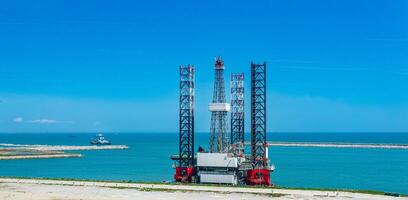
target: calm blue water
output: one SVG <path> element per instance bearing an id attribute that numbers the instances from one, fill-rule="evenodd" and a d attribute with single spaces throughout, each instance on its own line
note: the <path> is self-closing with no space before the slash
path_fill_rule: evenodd
<path id="1" fill-rule="evenodd" d="M 272 177 L 274 183 L 281 186 L 296 187 L 305 187 L 357 189 L 367 189 L 408 194 L 408 150 L 325 148 L 283 147 L 270 147 L 270 158 L 277 168 Z M 0 176 L 78 178 L 82 179 L 154 181 L 172 180 L 173 169 L 171 168 L 172 162 L 168 157 L 172 154 L 177 153 L 178 134 L 172 133 L 161 133 L 139 134 L 125 133 L 121 134 L 105 134 L 106 137 L 116 144 L 125 144 L 131 148 L 125 150 L 81 151 L 83 158 L 39 159 L 27 160 L 6 160 L 0 161 Z M 271 133 L 268 138 L 273 141 L 322 142 L 396 143 L 408 143 L 408 133 L 402 133 Z M 0 143 L 43 144 L 87 145 L 93 134 L 48 134 L 0 134 Z M 196 145 L 207 146 L 208 134 L 200 133 L 196 135 Z"/>

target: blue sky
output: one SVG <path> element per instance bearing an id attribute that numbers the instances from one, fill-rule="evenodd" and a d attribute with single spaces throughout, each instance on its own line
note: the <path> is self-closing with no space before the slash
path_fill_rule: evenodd
<path id="1" fill-rule="evenodd" d="M 183 64 L 194 64 L 196 68 L 196 131 L 205 132 L 209 130 L 210 113 L 206 110 L 212 94 L 214 56 L 221 55 L 225 61 L 227 82 L 231 72 L 245 72 L 249 78 L 249 63 L 266 61 L 268 65 L 268 131 L 408 131 L 408 2 L 404 0 L 357 0 L 273 1 L 269 0 L 252 2 L 240 0 L 230 1 L 168 1 L 162 0 L 142 1 L 65 1 L 46 0 L 42 1 L 0 1 L 0 132 L 91 132 L 95 131 L 152 132 L 178 132 L 178 65 Z"/>

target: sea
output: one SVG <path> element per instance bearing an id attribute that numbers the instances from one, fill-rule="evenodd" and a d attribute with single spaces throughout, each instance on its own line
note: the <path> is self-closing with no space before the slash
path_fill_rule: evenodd
<path id="1" fill-rule="evenodd" d="M 273 183 L 281 187 L 375 190 L 395 193 L 408 194 L 408 150 L 398 149 L 327 148 L 316 147 L 269 147 L 269 158 L 276 168 L 271 177 Z M 70 178 L 78 179 L 153 182 L 171 181 L 174 173 L 170 156 L 178 153 L 178 133 L 106 133 L 105 137 L 114 144 L 130 146 L 128 150 L 121 150 L 70 151 L 83 154 L 81 158 L 30 159 L 24 160 L 0 160 L 0 176 L 15 177 Z M 408 133 L 280 133 L 268 133 L 268 141 L 291 142 L 335 142 L 360 143 L 408 144 Z M 28 144 L 67 145 L 89 145 L 89 140 L 96 134 L 90 133 L 26 133 L 22 134 L 0 133 L 0 143 Z M 200 146 L 207 148 L 209 133 L 196 133 L 195 138 L 196 149 Z"/>

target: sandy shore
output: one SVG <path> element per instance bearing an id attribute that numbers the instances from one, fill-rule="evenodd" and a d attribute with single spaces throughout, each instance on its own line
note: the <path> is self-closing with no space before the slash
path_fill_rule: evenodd
<path id="1" fill-rule="evenodd" d="M 69 154 L 62 151 L 79 150 L 105 150 L 126 149 L 129 147 L 125 145 L 111 145 L 99 146 L 95 145 L 89 146 L 77 146 L 55 145 L 36 145 L 16 144 L 0 143 L 0 160 L 21 159 L 36 159 L 41 158 L 39 159 L 48 158 L 65 158 L 82 157 L 82 154 Z"/>
<path id="2" fill-rule="evenodd" d="M 82 155 L 80 154 L 51 154 L 49 155 L 45 154 L 43 155 L 23 155 L 5 156 L 0 156 L 0 160 L 6 160 L 23 159 L 31 159 L 48 158 L 69 158 L 82 157 Z"/>
<path id="3" fill-rule="evenodd" d="M 0 146 L 9 147 L 13 147 L 8 149 L 16 149 L 18 148 L 35 150 L 44 151 L 59 151 L 80 150 L 107 150 L 122 149 L 126 149 L 129 147 L 125 145 L 109 145 L 99 146 L 95 145 L 85 146 L 78 146 L 58 145 L 36 145 L 16 144 L 0 143 Z"/>
<path id="4" fill-rule="evenodd" d="M 390 197 L 379 195 L 373 195 L 356 193 L 327 191 L 298 190 L 276 189 L 248 188 L 232 187 L 210 186 L 179 185 L 161 184 L 148 184 L 126 183 L 104 182 L 63 181 L 57 180 L 22 179 L 4 178 L 0 178 L 0 199 L 9 200 L 105 200 L 115 200 L 146 199 L 157 200 L 165 199 L 184 200 L 197 199 L 201 200 L 208 199 L 241 199 L 256 200 L 271 199 L 274 195 L 273 199 L 282 200 L 294 199 L 313 200 L 324 200 L 328 199 L 345 200 L 398 200 L 403 199 L 408 200 L 406 197 Z"/>
<path id="5" fill-rule="evenodd" d="M 129 147 L 125 145 L 117 145 L 95 146 L 76 146 L 54 145 L 36 145 L 14 144 L 8 144 L 0 143 L 0 159 L 1 160 L 29 159 L 46 158 L 77 158 L 83 156 L 80 154 L 70 154 L 62 151 L 86 150 L 107 150 L 122 149 L 126 149 Z"/>
<path id="6" fill-rule="evenodd" d="M 33 149 L 13 148 L 0 148 L 0 160 L 4 160 L 23 159 L 36 159 L 41 158 L 39 159 L 48 158 L 67 158 L 76 157 L 80 157 L 83 155 L 76 153 L 66 153 L 62 151 L 58 151 L 38 150 Z"/>

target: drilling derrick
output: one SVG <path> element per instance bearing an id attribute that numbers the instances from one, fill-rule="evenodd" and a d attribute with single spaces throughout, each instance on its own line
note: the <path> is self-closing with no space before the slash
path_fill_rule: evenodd
<path id="1" fill-rule="evenodd" d="M 270 168 L 268 164 L 268 149 L 266 139 L 266 63 L 261 64 L 257 64 L 251 63 L 251 155 L 252 165 L 253 169 L 248 171 L 247 176 L 247 183 L 251 185 L 270 185 Z"/>
<path id="2" fill-rule="evenodd" d="M 179 160 L 178 165 L 176 168 L 176 173 L 174 176 L 175 180 L 179 182 L 191 182 L 194 175 L 195 175 L 194 164 L 194 66 L 190 65 L 186 67 L 180 65 L 180 97 L 179 132 Z"/>
<path id="3" fill-rule="evenodd" d="M 209 105 L 209 110 L 211 113 L 211 117 L 210 140 L 209 142 L 210 146 L 210 152 L 213 153 L 215 152 L 222 153 L 227 151 L 229 147 L 229 144 L 227 132 L 227 114 L 230 110 L 230 105 L 226 102 L 224 80 L 224 64 L 223 60 L 219 57 L 217 57 L 215 63 L 215 77 L 214 86 L 213 101 Z"/>
<path id="4" fill-rule="evenodd" d="M 243 72 L 238 74 L 232 74 L 231 77 L 231 141 L 230 139 L 232 149 L 235 155 L 244 155 L 244 76 Z"/>

